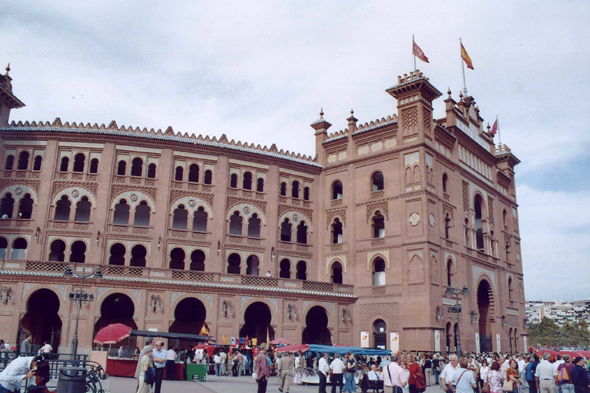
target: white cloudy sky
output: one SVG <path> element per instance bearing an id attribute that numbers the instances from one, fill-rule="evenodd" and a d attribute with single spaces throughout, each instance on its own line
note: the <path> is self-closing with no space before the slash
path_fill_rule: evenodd
<path id="1" fill-rule="evenodd" d="M 588 265 L 590 261 L 590 105 L 587 95 L 590 88 L 590 3 L 583 1 L 374 1 L 113 1 L 50 1 L 9 0 L 3 3 L 0 18 L 0 62 L 11 62 L 14 91 L 28 106 L 13 112 L 13 120 L 54 120 L 107 123 L 114 119 L 120 124 L 163 129 L 170 125 L 177 131 L 215 135 L 264 144 L 315 155 L 311 124 L 322 106 L 335 131 L 344 128 L 351 106 L 362 123 L 395 113 L 395 102 L 383 91 L 412 69 L 411 44 L 412 33 L 431 61 L 418 66 L 443 93 L 450 87 L 456 99 L 462 84 L 458 40 L 461 36 L 476 68 L 467 72 L 468 92 L 475 97 L 483 117 L 490 121 L 500 115 L 502 139 L 522 161 L 517 170 L 526 290 L 528 299 L 573 299 L 590 297 Z M 443 116 L 443 102 L 435 102 L 437 118 Z"/>

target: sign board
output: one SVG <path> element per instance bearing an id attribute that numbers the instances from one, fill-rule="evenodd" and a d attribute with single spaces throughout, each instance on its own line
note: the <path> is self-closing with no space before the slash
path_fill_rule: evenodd
<path id="1" fill-rule="evenodd" d="M 360 334 L 360 347 L 363 348 L 370 348 L 369 336 L 369 332 L 367 331 L 361 331 Z"/>
<path id="2" fill-rule="evenodd" d="M 496 336 L 496 352 L 501 352 L 501 338 L 499 333 L 497 333 Z"/>
<path id="3" fill-rule="evenodd" d="M 476 332 L 475 335 L 476 352 L 478 355 L 481 351 L 480 346 L 480 336 L 478 332 Z"/>
<path id="4" fill-rule="evenodd" d="M 435 352 L 440 352 L 441 350 L 441 331 L 439 330 L 435 330 L 434 333 L 434 342 Z"/>
<path id="5" fill-rule="evenodd" d="M 399 352 L 399 332 L 390 332 L 390 350 L 393 352 L 391 353 Z"/>
<path id="6" fill-rule="evenodd" d="M 523 336 L 523 342 L 524 348 L 523 352 L 526 353 L 528 352 L 528 336 L 524 335 L 526 336 Z"/>

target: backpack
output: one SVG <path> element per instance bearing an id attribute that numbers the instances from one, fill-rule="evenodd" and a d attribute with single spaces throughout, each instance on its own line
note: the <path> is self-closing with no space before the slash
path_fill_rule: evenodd
<path id="1" fill-rule="evenodd" d="M 564 363 L 559 366 L 557 378 L 558 383 L 569 383 L 569 375 L 565 366 L 565 363 Z"/>

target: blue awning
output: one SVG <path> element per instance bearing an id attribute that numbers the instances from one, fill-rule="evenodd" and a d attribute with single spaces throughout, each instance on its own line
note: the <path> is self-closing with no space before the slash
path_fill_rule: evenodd
<path id="1" fill-rule="evenodd" d="M 363 348 L 351 346 L 331 346 L 325 345 L 309 344 L 309 351 L 320 353 L 324 353 L 323 352 L 332 354 L 337 353 L 343 355 L 352 352 L 356 355 L 381 356 L 391 356 L 391 350 L 375 349 Z"/>

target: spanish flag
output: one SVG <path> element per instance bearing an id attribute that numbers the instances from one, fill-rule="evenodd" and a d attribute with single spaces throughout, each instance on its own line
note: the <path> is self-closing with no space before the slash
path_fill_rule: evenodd
<path id="1" fill-rule="evenodd" d="M 474 70 L 474 68 L 471 60 L 462 43 L 460 43 L 461 47 L 461 56 L 468 68 Z"/>
<path id="2" fill-rule="evenodd" d="M 227 339 L 225 333 L 224 333 L 222 337 L 222 341 L 223 345 L 227 345 Z"/>

